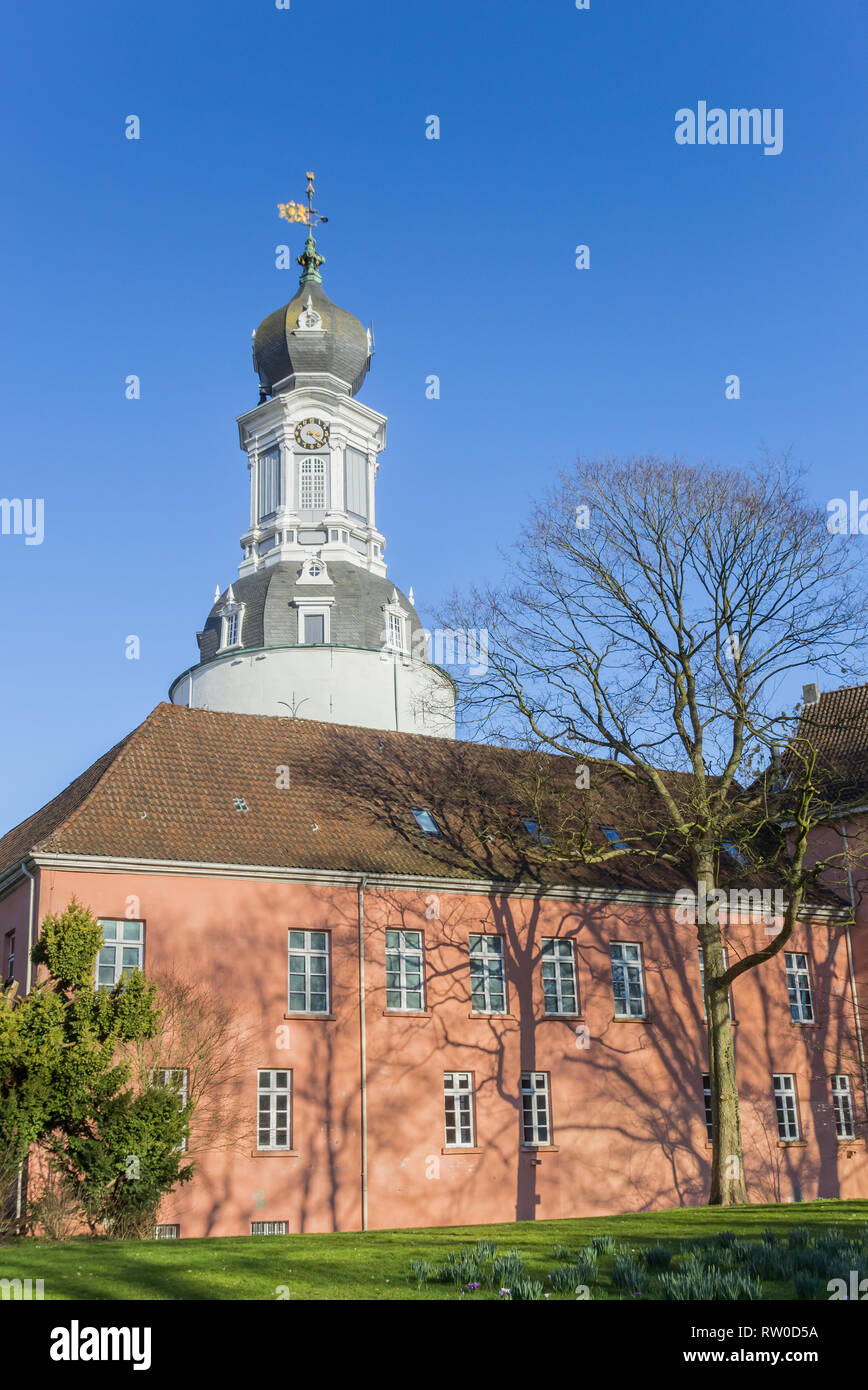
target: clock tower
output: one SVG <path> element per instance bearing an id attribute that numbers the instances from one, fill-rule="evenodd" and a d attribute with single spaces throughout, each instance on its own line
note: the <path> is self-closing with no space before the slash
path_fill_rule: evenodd
<path id="1" fill-rule="evenodd" d="M 303 718 L 448 737 L 454 736 L 454 685 L 446 673 L 428 661 L 428 640 L 411 599 L 387 578 L 385 538 L 377 527 L 375 498 L 379 459 L 386 442 L 386 417 L 356 399 L 371 365 L 373 338 L 358 319 L 332 303 L 322 288 L 322 258 L 314 240 L 313 175 L 308 176 L 308 206 L 282 204 L 281 215 L 308 225 L 299 286 L 291 301 L 265 318 L 254 334 L 253 358 L 260 385 L 260 403 L 238 418 L 239 440 L 249 471 L 249 521 L 242 537 L 238 580 L 217 596 L 198 640 L 200 660 L 172 682 L 172 702 L 215 710 Z"/>

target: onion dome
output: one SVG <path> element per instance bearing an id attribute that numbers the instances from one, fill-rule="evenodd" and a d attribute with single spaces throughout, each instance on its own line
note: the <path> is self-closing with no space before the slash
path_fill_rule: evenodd
<path id="1" fill-rule="evenodd" d="M 270 396 L 299 384 L 295 378 L 312 374 L 329 374 L 344 385 L 349 395 L 356 396 L 370 367 L 371 350 L 367 330 L 356 317 L 332 303 L 323 291 L 320 268 L 325 259 L 318 254 L 313 236 L 309 235 L 302 255 L 297 258 L 302 270 L 298 291 L 289 303 L 266 317 L 254 334 L 253 357 L 263 392 Z"/>

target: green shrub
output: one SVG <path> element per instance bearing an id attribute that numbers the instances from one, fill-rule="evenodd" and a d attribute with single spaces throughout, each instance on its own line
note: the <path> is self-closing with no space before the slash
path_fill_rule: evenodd
<path id="1" fill-rule="evenodd" d="M 430 1282 L 435 1280 L 437 1272 L 436 1267 L 431 1263 L 421 1259 L 411 1259 L 410 1264 L 410 1270 L 412 1275 L 417 1279 L 419 1284 Z"/>
<path id="2" fill-rule="evenodd" d="M 628 1254 L 619 1254 L 614 1257 L 611 1277 L 613 1286 L 620 1289 L 624 1289 L 634 1293 L 641 1293 L 647 1285 L 648 1276 L 647 1269 Z"/>
<path id="3" fill-rule="evenodd" d="M 815 1300 L 821 1297 L 820 1290 L 822 1286 L 817 1274 L 804 1271 L 797 1271 L 793 1276 L 792 1281 L 796 1297 L 801 1300 Z"/>
<path id="4" fill-rule="evenodd" d="M 511 1287 L 511 1297 L 513 1301 L 526 1301 L 541 1300 L 543 1296 L 543 1285 L 541 1281 L 523 1278 L 515 1281 Z"/>
<path id="5" fill-rule="evenodd" d="M 662 1300 L 704 1300 L 725 1301 L 758 1300 L 763 1297 L 760 1283 L 740 1271 L 722 1271 L 714 1268 L 702 1267 L 698 1262 L 678 1273 L 664 1273 L 658 1277 L 658 1287 Z"/>
<path id="6" fill-rule="evenodd" d="M 601 1234 L 593 1237 L 590 1243 L 593 1250 L 598 1254 L 612 1254 L 616 1248 L 616 1241 L 614 1236 L 610 1234 Z"/>
<path id="7" fill-rule="evenodd" d="M 479 1239 L 476 1243 L 475 1252 L 476 1258 L 481 1261 L 486 1261 L 494 1257 L 498 1248 L 495 1242 L 484 1239 Z"/>
<path id="8" fill-rule="evenodd" d="M 556 1244 L 553 1248 L 552 1254 L 554 1259 L 562 1262 L 567 1261 L 571 1258 L 571 1252 L 568 1247 L 562 1244 Z"/>

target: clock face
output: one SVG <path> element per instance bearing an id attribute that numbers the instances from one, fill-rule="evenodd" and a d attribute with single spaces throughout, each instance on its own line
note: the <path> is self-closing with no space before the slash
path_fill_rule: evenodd
<path id="1" fill-rule="evenodd" d="M 329 428 L 328 424 L 318 419 L 312 417 L 298 422 L 295 431 L 295 437 L 298 444 L 302 447 L 308 449 L 318 449 L 327 443 L 329 435 Z"/>

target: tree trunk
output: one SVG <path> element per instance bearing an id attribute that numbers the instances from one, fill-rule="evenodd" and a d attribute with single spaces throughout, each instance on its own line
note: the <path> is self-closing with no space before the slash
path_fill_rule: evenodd
<path id="1" fill-rule="evenodd" d="M 740 1108 L 735 1065 L 733 1032 L 729 1009 L 729 990 L 714 988 L 714 981 L 724 974 L 723 942 L 719 910 L 716 900 L 708 901 L 707 894 L 714 891 L 713 873 L 700 871 L 700 882 L 706 886 L 705 902 L 700 891 L 697 898 L 700 915 L 698 938 L 703 950 L 712 1124 L 712 1159 L 708 1204 L 726 1206 L 744 1204 L 748 1201 L 744 1169 L 740 1123 Z"/>

